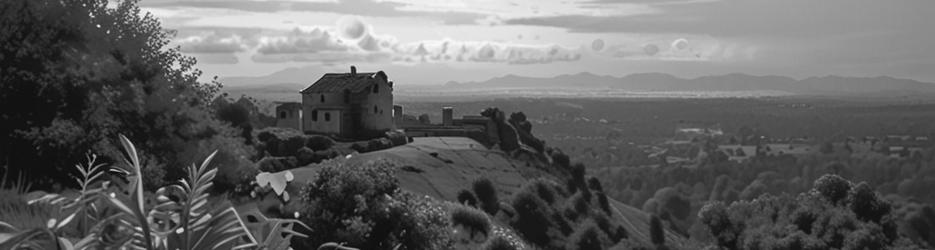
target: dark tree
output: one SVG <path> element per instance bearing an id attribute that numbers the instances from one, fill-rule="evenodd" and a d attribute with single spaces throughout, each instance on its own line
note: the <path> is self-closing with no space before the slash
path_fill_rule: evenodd
<path id="1" fill-rule="evenodd" d="M 650 222 L 650 234 L 651 242 L 656 245 L 665 245 L 665 238 L 664 229 L 661 221 L 658 216 L 652 215 Z"/>
<path id="2" fill-rule="evenodd" d="M 477 200 L 473 193 L 470 192 L 472 191 L 462 189 L 462 190 L 458 192 L 457 198 L 458 202 L 469 206 L 476 207 L 477 205 Z"/>
<path id="3" fill-rule="evenodd" d="M 473 182 L 473 190 L 476 195 L 480 203 L 482 209 L 489 214 L 494 215 L 499 211 L 499 201 L 496 190 L 493 184 L 489 179 L 483 177 L 478 179 Z"/>

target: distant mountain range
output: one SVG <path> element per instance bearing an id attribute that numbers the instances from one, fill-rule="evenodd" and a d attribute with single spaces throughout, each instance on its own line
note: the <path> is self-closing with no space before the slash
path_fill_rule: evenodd
<path id="1" fill-rule="evenodd" d="M 797 95 L 817 95 L 838 96 L 861 95 L 902 96 L 935 95 L 935 83 L 881 76 L 877 77 L 850 77 L 834 76 L 812 77 L 799 80 L 783 76 L 757 76 L 737 73 L 724 75 L 708 76 L 686 79 L 663 73 L 640 73 L 619 77 L 584 73 L 551 77 L 531 77 L 508 75 L 479 82 L 451 82 L 434 86 L 447 92 L 454 91 L 470 91 L 496 89 L 597 89 L 611 89 L 629 91 L 676 91 L 680 92 L 701 91 L 781 91 Z M 294 101 L 299 99 L 298 91 L 306 87 L 319 77 L 299 68 L 294 68 L 277 72 L 267 76 L 251 77 L 223 77 L 221 81 L 225 86 L 224 91 L 236 96 L 245 94 L 257 97 L 267 95 L 273 100 Z M 399 90 L 406 91 L 408 86 L 420 90 L 433 89 L 433 86 L 413 86 L 399 85 Z"/>
<path id="2" fill-rule="evenodd" d="M 908 79 L 902 79 L 884 76 L 878 77 L 847 77 L 835 76 L 813 77 L 797 80 L 793 78 L 781 76 L 756 76 L 744 74 L 732 74 L 686 79 L 663 73 L 645 73 L 633 74 L 621 77 L 595 75 L 590 73 L 571 74 L 545 78 L 510 75 L 494 78 L 481 82 L 469 82 L 465 83 L 449 82 L 444 85 L 448 88 L 459 89 L 520 88 L 607 88 L 638 91 L 783 91 L 795 94 L 811 95 L 886 94 L 935 94 L 935 83 L 922 82 Z"/>

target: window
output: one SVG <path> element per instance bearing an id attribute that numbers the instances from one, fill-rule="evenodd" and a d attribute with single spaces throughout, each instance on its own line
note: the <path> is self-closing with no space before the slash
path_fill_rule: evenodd
<path id="1" fill-rule="evenodd" d="M 375 93 L 379 93 L 379 91 L 378 84 L 374 84 L 372 88 L 372 92 Z"/>
<path id="2" fill-rule="evenodd" d="M 378 108 L 375 104 L 373 107 L 373 111 L 375 114 L 378 113 Z"/>
<path id="3" fill-rule="evenodd" d="M 323 103 L 325 102 L 325 96 L 322 94 L 320 97 L 320 102 Z"/>
<path id="4" fill-rule="evenodd" d="M 346 89 L 344 91 L 344 101 L 345 103 L 349 103 L 350 102 L 351 94 L 350 90 Z"/>
<path id="5" fill-rule="evenodd" d="M 281 119 L 285 119 L 287 116 L 287 112 L 283 111 L 282 110 L 279 114 L 279 118 Z"/>
<path id="6" fill-rule="evenodd" d="M 330 112 L 325 112 L 324 117 L 325 121 L 330 121 L 331 119 L 331 117 Z"/>
<path id="7" fill-rule="evenodd" d="M 313 110 L 311 114 L 311 117 L 312 121 L 317 121 L 318 119 L 318 112 L 317 110 Z"/>

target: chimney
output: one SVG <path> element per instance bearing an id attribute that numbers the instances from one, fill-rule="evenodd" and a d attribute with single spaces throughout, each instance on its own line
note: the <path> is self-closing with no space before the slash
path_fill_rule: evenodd
<path id="1" fill-rule="evenodd" d="M 356 75 L 356 67 L 352 65 L 351 67 L 350 65 L 350 70 L 351 70 L 350 74 L 352 75 Z"/>

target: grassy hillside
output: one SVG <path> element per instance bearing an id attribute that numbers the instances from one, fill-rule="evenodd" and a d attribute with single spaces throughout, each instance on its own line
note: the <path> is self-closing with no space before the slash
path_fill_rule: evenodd
<path id="1" fill-rule="evenodd" d="M 402 188 L 412 192 L 431 196 L 437 199 L 456 202 L 457 192 L 462 189 L 470 189 L 473 180 L 482 176 L 489 178 L 495 185 L 502 201 L 511 196 L 525 183 L 534 178 L 541 177 L 555 179 L 535 166 L 524 161 L 513 159 L 501 151 L 488 149 L 472 139 L 459 137 L 430 137 L 428 138 L 417 138 L 410 144 L 389 149 L 352 156 L 349 162 L 365 162 L 380 159 L 389 159 L 397 162 L 400 167 L 396 174 Z M 635 240 L 645 243 L 650 243 L 649 228 L 650 215 L 637 209 L 617 201 L 611 201 L 614 211 L 613 218 L 619 221 Z M 295 183 L 303 183 L 314 178 L 317 168 L 313 165 L 292 170 L 296 178 Z M 690 244 L 686 239 L 671 232 L 666 232 L 667 242 L 673 245 L 684 245 Z"/>

